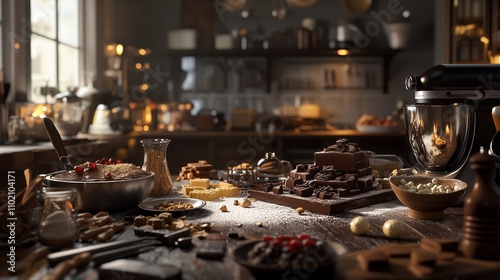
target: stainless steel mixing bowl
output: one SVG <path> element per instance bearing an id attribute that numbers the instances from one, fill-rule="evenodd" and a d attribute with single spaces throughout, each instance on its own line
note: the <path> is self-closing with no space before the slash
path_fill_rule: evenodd
<path id="1" fill-rule="evenodd" d="M 92 212 L 105 211 L 113 211 L 122 210 L 138 206 L 150 193 L 153 186 L 154 173 L 152 173 L 144 177 L 121 180 L 97 181 L 73 181 L 56 179 L 52 178 L 57 174 L 66 172 L 60 171 L 49 174 L 45 176 L 43 184 L 48 187 L 74 188 L 78 191 L 77 198 L 77 207 L 78 211 L 83 212 L 88 211 Z"/>
<path id="2" fill-rule="evenodd" d="M 414 167 L 428 173 L 437 173 L 442 176 L 450 176 L 460 170 L 468 160 L 474 137 L 475 114 L 472 106 L 464 104 L 454 104 L 452 105 L 408 105 L 404 107 L 406 126 L 410 145 L 414 156 L 418 164 Z"/>

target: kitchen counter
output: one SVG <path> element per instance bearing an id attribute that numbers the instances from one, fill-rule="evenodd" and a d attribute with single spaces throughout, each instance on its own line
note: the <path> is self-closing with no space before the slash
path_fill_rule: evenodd
<path id="1" fill-rule="evenodd" d="M 411 219 L 406 216 L 407 208 L 397 200 L 390 201 L 329 216 L 311 213 L 307 211 L 301 215 L 297 214 L 294 209 L 260 201 L 254 201 L 249 209 L 233 205 L 234 197 L 207 202 L 206 206 L 200 209 L 183 212 L 176 217 L 184 216 L 185 222 L 194 224 L 211 223 L 213 228 L 209 233 L 208 239 L 219 239 L 226 240 L 226 256 L 221 260 L 206 260 L 196 257 L 196 252 L 203 241 L 193 237 L 194 247 L 187 249 L 172 247 L 159 246 L 130 258 L 161 264 L 172 264 L 182 269 L 183 279 L 256 279 L 248 269 L 236 263 L 231 253 L 236 246 L 250 239 L 259 239 L 265 234 L 277 236 L 281 234 L 294 235 L 305 233 L 316 239 L 325 241 L 333 245 L 336 253 L 340 255 L 351 252 L 368 249 L 387 243 L 417 243 L 422 237 L 451 239 L 458 240 L 460 237 L 463 217 L 461 208 L 450 208 L 445 211 L 446 217 L 440 221 L 420 220 Z M 397 219 L 404 224 L 403 236 L 398 239 L 389 239 L 382 234 L 382 224 L 389 219 Z M 371 224 L 371 228 L 367 235 L 354 235 L 350 230 L 349 224 L 353 217 L 361 215 L 367 217 Z M 124 220 L 128 217 L 142 214 L 152 215 L 139 208 L 135 208 L 112 214 L 117 220 Z M 115 235 L 115 240 L 134 239 L 133 224 L 128 229 L 122 233 Z M 95 269 L 87 269 L 78 279 L 97 280 L 97 273 Z M 228 238 L 228 233 L 236 233 L 241 238 Z M 222 205 L 226 205 L 229 211 L 223 213 L 219 209 Z M 5 255 L 2 254 L 0 263 L 5 266 Z M 293 273 L 302 273 L 301 276 L 307 276 L 306 272 L 302 270 Z M 21 248 L 18 253 L 26 252 L 28 248 Z M 2 269 L 0 275 L 4 275 L 7 269 Z M 262 227 L 256 224 L 262 222 Z M 241 227 L 236 226 L 241 223 Z"/>
<path id="2" fill-rule="evenodd" d="M 114 135 L 104 136 L 85 134 L 79 134 L 77 138 L 64 139 L 68 153 L 73 163 L 80 163 L 89 160 L 94 161 L 103 157 L 115 157 L 141 166 L 143 162 L 143 149 L 139 140 L 147 138 L 167 138 L 172 140 L 167 151 L 167 161 L 172 174 L 177 174 L 183 166 L 190 162 L 196 162 L 201 159 L 206 160 L 219 170 L 241 162 L 257 162 L 267 152 L 275 152 L 278 157 L 290 161 L 293 165 L 301 163 L 312 163 L 314 152 L 334 144 L 337 139 L 346 138 L 351 142 L 357 143 L 363 150 L 370 150 L 380 154 L 395 154 L 406 160 L 410 154 L 406 136 L 404 131 L 399 131 L 387 133 L 365 133 L 354 130 L 326 130 L 324 131 L 277 131 L 273 133 L 252 131 L 205 131 L 183 132 L 154 131 L 150 132 L 134 132 L 124 135 Z M 16 170 L 16 176 L 21 178 L 24 169 L 30 168 L 33 174 L 44 174 L 63 169 L 50 142 L 41 142 L 32 144 L 20 145 L 0 145 L 0 180 L 4 180 L 8 170 Z"/>

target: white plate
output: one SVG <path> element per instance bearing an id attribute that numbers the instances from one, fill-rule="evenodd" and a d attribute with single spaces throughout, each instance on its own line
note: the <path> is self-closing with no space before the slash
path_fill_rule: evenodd
<path id="1" fill-rule="evenodd" d="M 165 197 L 163 198 L 157 198 L 146 200 L 139 204 L 139 207 L 144 210 L 155 212 L 178 212 L 189 211 L 202 208 L 206 205 L 206 202 L 202 200 L 193 198 L 171 198 Z M 159 210 L 154 208 L 155 206 L 156 205 L 162 202 L 184 202 L 193 205 L 193 208 L 188 209 L 176 210 Z"/>
<path id="2" fill-rule="evenodd" d="M 399 126 L 380 126 L 360 125 L 356 125 L 356 129 L 361 132 L 370 133 L 380 133 L 393 132 L 397 132 L 402 131 L 402 128 Z"/>

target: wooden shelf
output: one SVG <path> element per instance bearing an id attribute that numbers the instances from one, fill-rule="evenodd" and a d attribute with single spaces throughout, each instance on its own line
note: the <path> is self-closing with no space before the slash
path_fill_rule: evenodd
<path id="1" fill-rule="evenodd" d="M 167 50 L 166 53 L 169 57 L 179 59 L 186 56 L 197 57 L 262 57 L 268 60 L 268 66 L 270 65 L 269 60 L 277 58 L 292 57 L 350 57 L 379 57 L 383 59 L 383 92 L 388 93 L 388 75 L 391 59 L 401 50 L 385 49 L 353 49 L 348 55 L 342 56 L 337 53 L 338 49 L 258 49 L 244 50 L 234 49 L 226 50 L 204 49 L 194 49 L 192 50 Z M 271 86 L 267 85 L 267 91 L 269 92 Z"/>

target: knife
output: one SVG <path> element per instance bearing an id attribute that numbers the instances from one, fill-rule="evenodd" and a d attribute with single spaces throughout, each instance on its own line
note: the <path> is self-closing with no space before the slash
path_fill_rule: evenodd
<path id="1" fill-rule="evenodd" d="M 71 164 L 69 157 L 67 155 L 64 144 L 60 135 L 60 134 L 51 119 L 47 117 L 43 119 L 44 125 L 49 138 L 59 158 L 61 163 L 64 165 L 66 172 L 69 172 L 74 170 L 74 168 Z"/>

